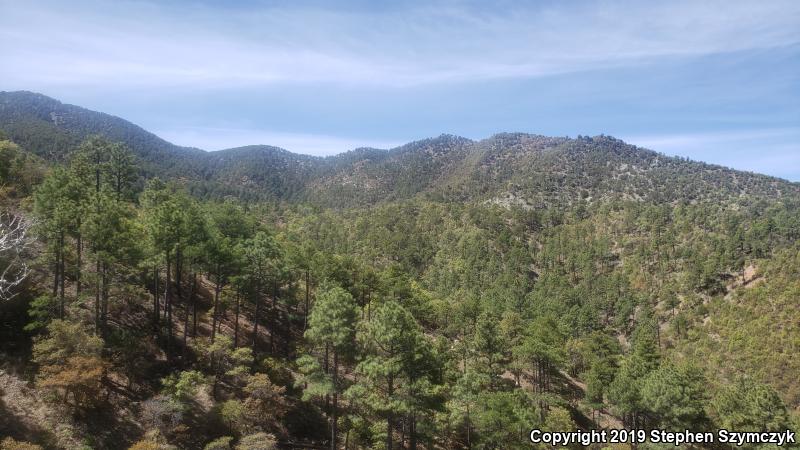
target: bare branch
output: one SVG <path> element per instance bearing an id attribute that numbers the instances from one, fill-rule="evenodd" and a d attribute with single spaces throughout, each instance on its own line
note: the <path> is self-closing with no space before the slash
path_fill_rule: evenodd
<path id="1" fill-rule="evenodd" d="M 30 246 L 32 241 L 28 234 L 31 224 L 19 216 L 7 215 L 0 215 L 0 267 L 3 271 L 0 275 L 0 301 L 9 299 L 16 295 L 12 291 L 25 280 L 29 273 L 29 268 L 23 256 L 23 252 Z"/>

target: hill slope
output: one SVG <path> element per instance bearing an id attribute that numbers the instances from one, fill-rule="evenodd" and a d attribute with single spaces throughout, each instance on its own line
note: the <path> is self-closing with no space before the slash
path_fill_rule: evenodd
<path id="1" fill-rule="evenodd" d="M 44 95 L 24 92 L 0 92 L 0 129 L 25 148 L 49 160 L 61 160 L 91 134 L 101 134 L 128 145 L 141 160 L 146 174 L 184 180 L 195 194 L 202 196 L 236 195 L 242 197 L 286 201 L 304 200 L 328 206 L 349 207 L 408 198 L 423 194 L 435 199 L 462 201 L 483 201 L 534 208 L 613 198 L 641 200 L 655 203 L 699 200 L 722 201 L 739 197 L 772 198 L 800 194 L 800 185 L 779 179 L 666 156 L 630 145 L 608 136 L 568 138 L 556 138 L 517 133 L 500 134 L 478 141 L 447 135 L 410 143 L 390 150 L 359 149 L 326 158 L 295 154 L 277 147 L 257 145 L 212 152 L 174 145 L 121 118 L 61 103 Z"/>
<path id="2" fill-rule="evenodd" d="M 0 129 L 65 170 L 28 176 L 45 163 L 1 139 L 0 143 L 0 205 L 41 224 L 30 230 L 37 243 L 0 255 L 0 268 L 20 254 L 33 271 L 11 301 L 0 301 L 0 434 L 56 448 L 166 448 L 190 449 L 275 439 L 280 447 L 329 448 L 332 441 L 346 442 L 345 448 L 378 448 L 383 440 L 399 441 L 399 448 L 494 448 L 527 449 L 529 428 L 573 429 L 606 426 L 636 428 L 770 430 L 794 429 L 800 413 L 800 364 L 795 363 L 800 334 L 795 315 L 800 290 L 800 197 L 796 183 L 661 155 L 606 136 L 567 138 L 505 133 L 477 141 L 445 135 L 386 150 L 363 148 L 327 158 L 298 155 L 276 147 L 250 146 L 209 153 L 174 146 L 127 122 L 30 93 L 0 94 Z M 143 184 L 139 177 L 123 187 L 114 183 L 113 164 L 68 159 L 67 155 L 88 134 L 98 132 L 127 143 L 141 160 L 144 171 L 186 185 L 193 194 L 154 182 L 137 196 L 114 195 L 93 177 L 122 193 Z M 281 201 L 267 206 L 203 200 L 226 195 Z M 332 208 L 306 207 L 303 200 Z"/>
<path id="3" fill-rule="evenodd" d="M 176 146 L 121 118 L 63 103 L 43 95 L 25 91 L 0 92 L 0 128 L 13 140 L 23 145 L 28 150 L 47 159 L 59 160 L 64 158 L 65 154 L 74 149 L 89 135 L 98 134 L 104 135 L 114 141 L 124 142 L 144 161 L 148 163 L 158 162 L 157 166 L 147 168 L 167 173 L 179 166 L 187 165 L 194 158 L 205 156 L 205 152 L 197 149 Z"/>

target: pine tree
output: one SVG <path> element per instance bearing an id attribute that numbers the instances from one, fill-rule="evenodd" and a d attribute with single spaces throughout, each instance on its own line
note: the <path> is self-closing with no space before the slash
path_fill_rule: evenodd
<path id="1" fill-rule="evenodd" d="M 132 198 L 134 185 L 138 178 L 136 160 L 130 149 L 120 143 L 115 143 L 110 146 L 109 150 L 106 174 L 107 179 L 107 183 L 118 201 L 127 200 Z"/>
<path id="2" fill-rule="evenodd" d="M 354 350 L 355 338 L 355 332 L 357 321 L 357 306 L 350 293 L 338 286 L 328 286 L 321 287 L 309 319 L 309 327 L 305 334 L 306 339 L 316 348 L 319 354 L 324 347 L 325 363 L 326 367 L 329 352 L 333 361 L 332 367 L 328 376 L 331 380 L 329 393 L 333 399 L 330 417 L 331 425 L 331 449 L 337 448 L 338 402 L 340 394 L 343 390 L 339 373 L 341 360 L 350 356 Z"/>
<path id="3" fill-rule="evenodd" d="M 171 347 L 173 334 L 172 309 L 173 295 L 172 290 L 173 286 L 172 269 L 175 258 L 176 251 L 179 247 L 185 227 L 185 216 L 174 194 L 158 179 L 150 180 L 142 196 L 142 201 L 144 212 L 144 222 L 154 251 L 162 256 L 166 273 L 164 292 L 164 312 L 167 322 L 167 344 L 168 352 Z M 160 306 L 156 301 L 154 314 L 156 319 L 155 324 L 159 323 Z"/>
<path id="4" fill-rule="evenodd" d="M 238 220 L 241 216 L 236 208 L 223 206 L 218 210 L 212 210 L 210 216 L 210 226 L 208 243 L 206 247 L 206 262 L 215 284 L 213 304 L 212 329 L 211 339 L 215 339 L 220 306 L 220 293 L 230 280 L 230 278 L 237 270 L 241 260 L 241 250 L 237 245 L 242 238 L 246 235 L 243 220 Z"/>
<path id="5" fill-rule="evenodd" d="M 400 387 L 403 382 L 410 356 L 415 354 L 425 344 L 421 329 L 410 313 L 394 301 L 386 301 L 373 311 L 372 319 L 365 324 L 357 339 L 363 351 L 363 357 L 356 369 L 361 378 L 348 390 L 348 395 L 358 399 L 368 405 L 370 409 L 384 418 L 386 425 L 385 441 L 387 450 L 393 449 L 395 421 L 402 413 L 409 410 L 409 405 L 403 401 Z"/>
<path id="6" fill-rule="evenodd" d="M 49 247 L 54 258 L 53 265 L 53 281 L 52 296 L 59 299 L 59 317 L 64 318 L 65 314 L 65 281 L 67 276 L 66 265 L 66 238 L 71 234 L 77 234 L 78 250 L 78 262 L 77 266 L 78 280 L 78 292 L 80 292 L 80 228 L 84 207 L 86 192 L 72 172 L 63 168 L 55 168 L 37 189 L 34 195 L 34 209 L 39 221 L 39 228 L 41 233 L 48 238 Z"/>
<path id="7" fill-rule="evenodd" d="M 636 329 L 633 334 L 633 350 L 623 361 L 617 374 L 609 388 L 609 399 L 625 419 L 625 423 L 633 428 L 639 428 L 643 426 L 644 414 L 647 405 L 643 403 L 641 391 L 643 381 L 648 375 L 659 367 L 660 361 L 660 355 L 657 343 L 656 327 L 653 316 L 647 312 L 652 310 L 645 308 Z"/>
<path id="8" fill-rule="evenodd" d="M 201 340 L 193 344 L 196 352 L 198 353 L 203 364 L 214 377 L 212 385 L 212 396 L 216 399 L 220 383 L 227 378 L 241 376 L 249 371 L 249 367 L 254 362 L 252 351 L 248 348 L 243 348 L 233 349 L 231 339 L 226 336 L 219 336 L 215 341 L 205 340 Z"/>
<path id="9" fill-rule="evenodd" d="M 642 382 L 641 393 L 643 405 L 657 418 L 659 427 L 670 430 L 679 431 L 690 429 L 698 431 L 706 425 L 707 419 L 704 409 L 707 400 L 706 396 L 707 382 L 701 371 L 695 367 L 686 364 L 678 365 L 666 363 L 648 375 Z"/>
<path id="10" fill-rule="evenodd" d="M 499 327 L 500 318 L 490 313 L 483 313 L 478 319 L 471 346 L 475 356 L 474 364 L 478 372 L 485 375 L 488 380 L 488 389 L 493 390 L 497 389 L 500 376 L 503 372 L 505 368 L 505 352 L 508 348 L 508 344 L 504 339 Z"/>
<path id="11" fill-rule="evenodd" d="M 711 402 L 711 406 L 717 417 L 717 425 L 728 430 L 761 432 L 766 431 L 782 431 L 790 426 L 790 418 L 785 404 L 773 387 L 754 380 L 742 377 L 721 389 L 714 397 Z"/>
<path id="12" fill-rule="evenodd" d="M 548 395 L 553 389 L 553 377 L 565 360 L 564 339 L 558 328 L 557 322 L 550 317 L 539 317 L 531 323 L 520 343 L 513 351 L 515 359 L 522 365 L 527 365 L 533 374 L 533 380 L 542 418 L 548 406 Z"/>
<path id="13" fill-rule="evenodd" d="M 139 239 L 135 232 L 135 228 L 132 222 L 133 213 L 126 204 L 119 202 L 114 194 L 104 189 L 92 195 L 83 226 L 83 234 L 89 240 L 95 262 L 95 328 L 105 334 L 107 329 L 109 298 L 109 291 L 115 273 L 124 266 L 132 267 L 136 265 L 140 256 Z"/>
<path id="14" fill-rule="evenodd" d="M 249 300 L 255 304 L 253 319 L 254 325 L 252 347 L 254 355 L 258 353 L 259 325 L 264 296 L 270 286 L 270 282 L 276 282 L 281 265 L 281 252 L 273 237 L 268 233 L 261 231 L 243 244 L 245 265 L 247 272 L 247 278 L 251 285 L 249 291 L 253 297 Z"/>

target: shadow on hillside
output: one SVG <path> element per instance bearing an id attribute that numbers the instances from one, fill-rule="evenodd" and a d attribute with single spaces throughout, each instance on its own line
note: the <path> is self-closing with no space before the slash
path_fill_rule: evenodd
<path id="1" fill-rule="evenodd" d="M 87 436 L 90 441 L 91 447 L 97 450 L 106 449 L 114 449 L 127 448 L 137 440 L 141 434 L 141 430 L 139 426 L 128 417 L 120 417 L 119 410 L 109 403 L 103 407 L 91 410 L 80 420 L 88 431 Z"/>
<path id="2" fill-rule="evenodd" d="M 29 421 L 23 421 L 9 410 L 2 397 L 0 397 L 0 440 L 5 437 L 11 437 L 17 440 L 38 444 L 46 448 L 55 448 L 56 438 L 52 432 L 41 427 L 33 422 L 33 418 Z M 0 385 L 0 393 L 4 387 Z"/>

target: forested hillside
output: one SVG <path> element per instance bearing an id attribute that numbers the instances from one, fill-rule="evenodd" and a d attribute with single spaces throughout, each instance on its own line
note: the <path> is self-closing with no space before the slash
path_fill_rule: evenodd
<path id="1" fill-rule="evenodd" d="M 147 169 L 162 173 L 178 174 L 172 171 L 176 166 L 188 173 L 193 173 L 190 165 L 193 159 L 205 154 L 202 150 L 178 147 L 120 118 L 74 106 L 61 103 L 44 95 L 22 91 L 15 92 L 0 92 L 0 127 L 10 138 L 38 156 L 57 161 L 63 160 L 90 135 L 101 134 L 116 142 L 121 142 L 134 149 L 137 156 L 148 164 Z"/>
<path id="2" fill-rule="evenodd" d="M 800 296 L 800 185 L 773 178 L 662 155 L 607 137 L 554 138 L 504 133 L 479 141 L 445 135 L 389 150 L 361 149 L 326 158 L 298 155 L 273 147 L 254 146 L 209 153 L 174 146 L 122 120 L 28 93 L 1 93 L 0 98 L 0 233 L 18 244 L 0 249 L 0 273 L 28 275 L 0 295 L 0 448 L 227 449 L 305 448 L 526 449 L 531 428 L 555 431 L 609 427 L 755 431 L 797 428 L 800 403 L 797 312 Z"/>
<path id="3" fill-rule="evenodd" d="M 800 186 L 775 178 L 657 154 L 606 136 L 569 138 L 554 138 L 517 133 L 500 134 L 478 141 L 447 135 L 411 143 L 391 150 L 359 149 L 326 158 L 295 154 L 276 147 L 257 145 L 212 152 L 175 146 L 122 119 L 62 103 L 42 95 L 26 92 L 0 92 L 0 129 L 23 148 L 48 160 L 62 161 L 88 137 L 98 134 L 126 145 L 136 157 L 143 177 L 157 176 L 178 180 L 195 196 L 211 199 L 221 199 L 228 196 L 257 201 L 300 201 L 324 207 L 353 207 L 418 197 L 441 201 L 484 201 L 530 208 L 546 208 L 550 206 L 573 206 L 585 201 L 642 200 L 658 203 L 679 201 L 724 201 L 741 197 L 777 198 L 800 193 Z"/>

